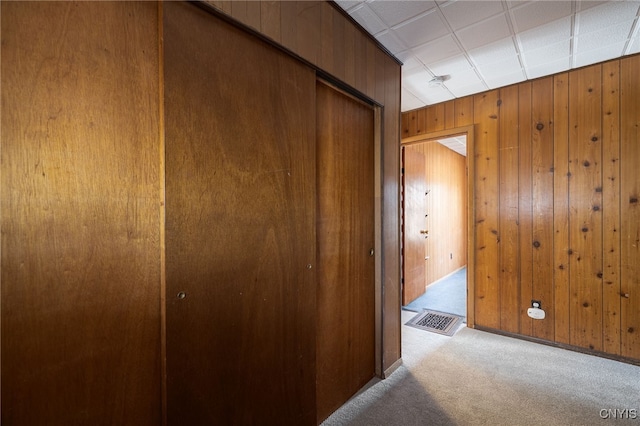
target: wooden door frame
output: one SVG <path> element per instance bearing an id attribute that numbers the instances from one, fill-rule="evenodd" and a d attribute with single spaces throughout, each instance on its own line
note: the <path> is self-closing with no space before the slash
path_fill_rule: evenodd
<path id="1" fill-rule="evenodd" d="M 474 283 L 475 261 L 475 235 L 474 228 L 475 209 L 474 194 L 475 158 L 473 154 L 474 150 L 474 125 L 469 125 L 420 135 L 402 139 L 400 149 L 410 145 L 415 145 L 449 137 L 465 135 L 467 142 L 466 166 L 467 172 L 467 265 L 467 293 L 466 297 L 467 301 L 466 313 L 467 319 L 467 327 L 475 328 L 475 290 Z M 404 211 L 401 209 L 401 224 L 404 220 Z"/>

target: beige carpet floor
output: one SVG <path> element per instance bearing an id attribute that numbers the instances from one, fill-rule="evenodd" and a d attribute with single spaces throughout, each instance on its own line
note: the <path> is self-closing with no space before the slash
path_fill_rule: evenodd
<path id="1" fill-rule="evenodd" d="M 403 326 L 403 364 L 387 380 L 375 380 L 325 421 L 323 426 L 342 425 L 393 426 L 436 425 L 640 425 L 640 366 L 630 364 L 467 328 L 463 325 L 455 335 L 451 337 Z M 403 324 L 416 313 L 403 311 Z"/>

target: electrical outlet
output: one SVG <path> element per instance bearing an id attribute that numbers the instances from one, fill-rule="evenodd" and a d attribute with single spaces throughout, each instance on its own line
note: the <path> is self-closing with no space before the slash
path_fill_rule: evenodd
<path id="1" fill-rule="evenodd" d="M 541 308 L 541 301 L 536 300 L 532 300 L 531 303 L 531 307 L 534 308 Z"/>

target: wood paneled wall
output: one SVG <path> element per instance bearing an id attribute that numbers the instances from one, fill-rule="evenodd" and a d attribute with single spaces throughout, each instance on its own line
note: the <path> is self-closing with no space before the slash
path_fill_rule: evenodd
<path id="1" fill-rule="evenodd" d="M 399 360 L 401 354 L 400 331 L 400 296 L 399 183 L 400 97 L 401 68 L 397 60 L 380 49 L 374 39 L 359 30 L 352 20 L 327 1 L 248 1 L 240 0 L 226 1 L 208 0 L 209 4 L 219 11 L 245 25 L 327 73 L 336 80 L 349 86 L 384 107 L 381 117 L 382 139 L 382 182 L 380 192 L 376 193 L 377 201 L 382 203 L 382 273 L 377 288 L 384 287 L 382 330 L 383 351 L 381 364 L 382 370 L 386 370 Z"/>
<path id="2" fill-rule="evenodd" d="M 161 424 L 163 413 L 164 330 L 160 328 L 165 307 L 164 208 L 164 92 L 160 5 L 156 2 L 2 2 L 2 155 L 1 198 L 2 234 L 1 272 L 2 372 L 2 422 L 24 424 Z M 384 156 L 380 160 L 382 183 L 376 190 L 376 203 L 383 211 L 380 255 L 382 267 L 377 288 L 384 287 L 382 335 L 385 344 L 376 369 L 384 371 L 400 359 L 399 204 L 400 66 L 331 4 L 324 2 L 217 2 L 227 15 L 249 26 L 338 81 L 378 103 Z"/>
<path id="3" fill-rule="evenodd" d="M 402 136 L 408 137 L 468 124 L 475 125 L 475 151 L 469 154 L 474 162 L 475 318 L 477 326 L 528 336 L 610 355 L 640 360 L 640 148 L 640 85 L 637 78 L 640 56 L 635 55 L 455 100 L 405 113 L 402 118 Z M 545 320 L 533 320 L 525 314 L 532 300 L 540 300 L 546 313 Z"/>
<path id="4" fill-rule="evenodd" d="M 160 185 L 158 19 L 156 3 L 32 2 L 2 2 L 2 136 L 1 140 L 2 188 L 1 206 L 2 224 L 1 290 L 2 334 L 2 424 L 161 424 L 160 261 Z"/>
<path id="5" fill-rule="evenodd" d="M 434 140 L 413 145 L 412 148 L 424 154 L 425 158 L 425 180 L 428 193 L 426 197 L 426 228 L 429 232 L 429 236 L 426 240 L 425 256 L 430 258 L 425 262 L 426 268 L 425 285 L 429 285 L 466 265 L 467 230 L 466 187 L 466 158 Z"/>

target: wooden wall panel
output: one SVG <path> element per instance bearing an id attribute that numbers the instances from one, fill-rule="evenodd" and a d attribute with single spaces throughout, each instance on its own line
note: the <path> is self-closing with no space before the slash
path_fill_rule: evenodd
<path id="1" fill-rule="evenodd" d="M 519 259 L 518 206 L 519 195 L 518 188 L 519 137 L 518 120 L 519 109 L 518 104 L 518 86 L 511 86 L 500 91 L 499 166 L 500 170 L 499 179 L 499 251 L 500 273 L 499 279 L 500 285 L 500 329 L 514 333 L 519 331 L 519 302 L 518 269 Z"/>
<path id="2" fill-rule="evenodd" d="M 383 252 L 382 275 L 382 286 L 384 294 L 383 302 L 383 352 L 382 367 L 383 373 L 401 358 L 401 345 L 400 320 L 401 312 L 400 263 L 399 242 L 400 228 L 400 195 L 399 191 L 400 175 L 399 165 L 400 161 L 400 114 L 401 70 L 393 59 L 385 55 L 381 55 L 380 60 L 384 61 L 384 95 L 385 104 L 383 122 L 382 151 L 383 155 L 382 162 L 382 248 Z"/>
<path id="3" fill-rule="evenodd" d="M 528 82 L 518 85 L 519 95 L 518 111 L 519 129 L 518 189 L 518 211 L 519 253 L 520 263 L 519 267 L 520 293 L 519 312 L 520 333 L 531 337 L 533 328 L 532 320 L 527 314 L 527 310 L 530 306 L 533 293 L 533 278 L 534 274 L 532 237 L 533 233 L 532 226 L 533 222 L 532 163 L 532 84 Z"/>
<path id="4" fill-rule="evenodd" d="M 620 60 L 620 104 L 621 188 L 620 196 L 621 216 L 621 353 L 624 356 L 640 359 L 640 261 L 640 193 L 640 116 L 640 87 L 637 77 L 637 73 L 640 68 L 640 55 Z"/>
<path id="5" fill-rule="evenodd" d="M 620 89 L 620 66 L 619 61 L 603 63 L 602 78 L 602 176 L 603 254 L 603 352 L 619 355 L 621 347 L 620 312 L 621 301 L 620 294 L 620 277 L 621 259 L 620 246 L 621 242 L 620 233 Z"/>
<path id="6" fill-rule="evenodd" d="M 316 217 L 315 138 L 315 74 L 313 70 L 245 32 L 187 3 L 164 3 L 166 171 L 167 345 L 167 424 L 254 424 L 277 418 L 283 424 L 312 424 L 316 422 L 315 399 Z"/>
<path id="7" fill-rule="evenodd" d="M 158 47 L 157 4 L 143 2 L 2 2 L 2 140 L 2 205 L 1 312 L 2 425 L 161 424 L 160 321 L 160 228 Z"/>
<path id="8" fill-rule="evenodd" d="M 430 141 L 409 146 L 424 155 L 425 161 L 425 172 L 424 179 L 428 193 L 426 197 L 426 211 L 427 215 L 424 229 L 429 230 L 429 238 L 425 240 L 426 246 L 425 254 L 430 258 L 426 261 L 426 274 L 424 286 L 427 286 L 465 266 L 466 262 L 466 250 L 467 236 L 465 231 L 467 218 L 466 211 L 466 158 L 441 144 L 436 141 Z"/>
<path id="9" fill-rule="evenodd" d="M 475 318 L 477 325 L 499 329 L 500 323 L 499 265 L 497 261 L 499 257 L 499 160 L 498 91 L 494 90 L 474 97 L 474 117 L 476 117 L 475 151 L 474 156 L 476 174 L 475 181 L 475 206 L 476 210 L 475 233 L 476 255 L 475 282 L 476 307 Z"/>
<path id="10" fill-rule="evenodd" d="M 569 256 L 570 251 L 569 228 L 569 183 L 570 179 L 569 160 L 569 73 L 554 75 L 554 193 L 554 288 L 555 341 L 566 344 L 570 344 L 570 267 Z"/>
<path id="11" fill-rule="evenodd" d="M 496 114 L 487 98 L 493 98 L 495 90 L 402 114 L 403 137 L 410 138 L 418 133 L 410 117 L 439 117 L 444 107 L 445 128 L 474 123 L 476 143 L 470 167 L 474 167 L 475 233 L 475 300 L 477 325 L 578 347 L 600 353 L 640 360 L 640 306 L 638 270 L 640 183 L 638 144 L 640 115 L 640 88 L 636 76 L 640 63 L 640 54 L 518 84 L 517 102 L 506 100 L 513 96 L 511 87 L 500 89 L 501 111 Z M 516 195 L 518 220 L 517 271 L 518 309 L 508 292 L 512 262 L 503 237 L 514 232 L 506 208 Z M 518 143 L 517 188 L 507 178 L 514 173 L 514 162 L 506 153 L 515 115 L 512 108 L 517 108 Z M 533 320 L 525 314 L 533 299 L 541 301 L 547 316 L 544 320 Z M 487 254 L 487 248 L 495 250 L 495 235 L 500 235 L 500 256 Z M 519 329 L 514 331 L 516 311 L 519 316 Z M 501 296 L 500 302 L 495 299 L 496 290 Z M 492 279 L 498 271 L 499 279 Z"/>
<path id="12" fill-rule="evenodd" d="M 601 98 L 602 87 L 600 66 L 581 69 L 569 74 L 569 105 L 580 105 L 580 108 L 569 108 L 569 170 L 571 175 L 569 181 L 570 265 L 570 287 L 571 291 L 570 308 L 570 322 L 571 344 L 582 347 L 598 350 L 602 350 L 602 174 Z"/>
<path id="13" fill-rule="evenodd" d="M 542 307 L 545 311 L 548 319 L 544 321 L 533 321 L 532 336 L 553 341 L 554 330 L 553 319 L 553 177 L 553 138 L 554 134 L 553 117 L 553 86 L 552 77 L 548 77 L 532 82 L 532 202 L 533 208 L 532 229 L 533 262 L 535 269 L 532 284 L 532 300 L 537 300 L 543 303 Z M 530 300 L 527 307 L 531 307 Z"/>

